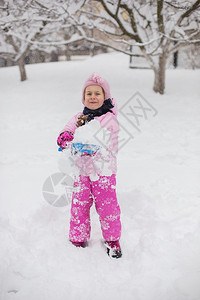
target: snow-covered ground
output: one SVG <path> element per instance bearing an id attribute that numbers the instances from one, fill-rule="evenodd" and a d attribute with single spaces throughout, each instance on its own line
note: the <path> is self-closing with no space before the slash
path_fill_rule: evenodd
<path id="1" fill-rule="evenodd" d="M 90 58 L 84 61 L 61 62 L 27 66 L 28 82 L 19 82 L 18 67 L 13 67 L 0 69 L 0 192 L 1 203 L 0 212 L 0 300 L 7 300 L 67 300 L 113 299 L 156 300 L 200 300 L 200 201 L 199 196 L 200 166 L 200 127 L 199 123 L 200 101 L 199 70 L 168 70 L 166 76 L 166 94 L 162 96 L 152 92 L 153 74 L 151 70 L 132 70 L 128 68 L 128 57 L 121 54 L 111 53 Z M 70 206 L 56 207 L 49 204 L 42 195 L 42 188 L 46 178 L 59 171 L 58 162 L 60 154 L 57 150 L 56 140 L 58 133 L 72 116 L 82 109 L 81 92 L 84 81 L 94 71 L 98 72 L 109 81 L 113 97 L 117 100 L 119 110 L 137 91 L 157 113 L 154 117 L 148 109 L 146 119 L 139 116 L 141 132 L 137 132 L 133 125 L 119 112 L 119 122 L 133 137 L 120 149 L 118 157 L 118 197 L 122 212 L 122 235 L 121 242 L 123 258 L 111 261 L 102 245 L 102 239 L 98 217 L 93 206 L 91 210 L 92 232 L 89 248 L 77 249 L 68 242 Z"/>

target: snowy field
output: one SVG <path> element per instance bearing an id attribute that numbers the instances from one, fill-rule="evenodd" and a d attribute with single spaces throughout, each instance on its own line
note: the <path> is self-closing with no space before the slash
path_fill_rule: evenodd
<path id="1" fill-rule="evenodd" d="M 151 70 L 132 70 L 128 68 L 128 57 L 121 54 L 112 53 L 89 58 L 84 61 L 76 61 L 31 65 L 27 66 L 28 82 L 19 82 L 19 72 L 17 67 L 0 68 L 0 197 L 1 201 L 0 212 L 0 300 L 79 300 L 111 300 L 200 300 L 200 200 L 199 196 L 200 168 L 200 127 L 199 123 L 200 103 L 200 70 L 168 70 L 166 76 L 166 94 L 162 96 L 152 92 L 153 74 Z M 46 179 L 53 174 L 59 172 L 58 163 L 60 154 L 57 150 L 56 140 L 58 133 L 72 116 L 82 109 L 81 92 L 84 81 L 94 71 L 98 72 L 110 82 L 112 96 L 116 99 L 119 111 L 137 91 L 157 113 L 153 114 L 148 109 L 146 118 L 139 117 L 141 133 L 137 131 L 127 118 L 119 112 L 119 122 L 133 137 L 119 150 L 118 161 L 117 191 L 122 213 L 122 235 L 121 242 L 123 257 L 115 261 L 108 257 L 102 245 L 102 239 L 98 217 L 93 206 L 91 210 L 92 228 L 91 240 L 88 248 L 78 249 L 71 245 L 68 240 L 70 205 L 58 207 L 49 204 L 43 197 L 42 188 Z M 60 186 L 57 192 L 63 193 Z"/>

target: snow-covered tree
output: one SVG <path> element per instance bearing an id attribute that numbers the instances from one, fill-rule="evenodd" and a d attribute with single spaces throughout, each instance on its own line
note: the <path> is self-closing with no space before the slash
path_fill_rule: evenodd
<path id="1" fill-rule="evenodd" d="M 155 76 L 154 85 L 154 91 L 163 94 L 165 87 L 165 74 L 166 64 L 169 57 L 183 46 L 199 42 L 200 8 L 200 0 L 179 1 L 151 0 L 80 0 L 56 0 L 52 1 L 46 0 L 0 0 L 0 55 L 6 57 L 10 57 L 19 65 L 21 74 L 21 80 L 25 80 L 26 76 L 24 64 L 24 58 L 30 49 L 41 49 L 49 52 L 57 47 L 65 47 L 71 43 L 84 39 L 87 41 L 107 46 L 130 55 L 135 55 L 135 49 L 137 49 L 137 55 L 145 58 L 154 72 Z"/>
<path id="2" fill-rule="evenodd" d="M 93 42 L 97 42 L 130 55 L 134 54 L 134 49 L 139 49 L 139 55 L 146 59 L 150 67 L 154 72 L 154 84 L 153 88 L 155 92 L 164 93 L 165 85 L 165 76 L 166 64 L 169 57 L 182 47 L 191 43 L 196 43 L 200 41 L 200 0 L 187 1 L 143 0 L 86 0 L 85 5 L 93 8 L 93 13 L 87 9 L 82 9 L 82 13 L 96 19 L 92 22 L 90 18 L 84 21 L 91 28 L 95 28 L 104 34 L 102 39 L 92 39 L 87 35 L 87 40 Z M 105 41 L 105 35 L 109 39 Z M 133 48 L 133 53 L 129 50 Z"/>
<path id="3" fill-rule="evenodd" d="M 61 47 L 81 39 L 80 34 L 76 29 L 74 17 L 73 16 L 82 5 L 82 1 L 74 1 L 70 0 L 66 1 L 58 0 L 54 1 L 42 0 L 31 0 L 27 1 L 23 0 L 0 0 L 0 55 L 5 58 L 9 58 L 19 65 L 20 73 L 22 81 L 26 80 L 25 57 L 30 49 L 41 49 L 47 51 L 51 51 L 57 47 Z"/>
<path id="4" fill-rule="evenodd" d="M 19 65 L 20 73 L 22 81 L 26 80 L 27 77 L 24 63 L 25 57 L 31 46 L 30 40 L 31 41 L 35 40 L 42 31 L 45 25 L 46 25 L 44 21 L 40 20 L 36 21 L 35 11 L 30 7 L 30 1 L 27 2 L 19 0 L 13 1 L 1 1 L 3 2 L 0 8 L 0 52 L 2 57 L 8 57 L 14 61 Z"/>

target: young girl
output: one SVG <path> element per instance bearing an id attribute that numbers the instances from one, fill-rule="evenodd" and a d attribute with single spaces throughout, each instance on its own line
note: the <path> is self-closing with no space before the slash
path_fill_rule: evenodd
<path id="1" fill-rule="evenodd" d="M 61 132 L 57 140 L 58 144 L 62 150 L 70 145 L 77 154 L 76 164 L 80 173 L 75 175 L 74 188 L 72 197 L 69 239 L 76 247 L 87 247 L 90 236 L 90 209 L 94 200 L 96 209 L 99 216 L 100 222 L 105 245 L 109 256 L 115 258 L 120 258 L 122 254 L 119 242 L 121 234 L 120 209 L 117 201 L 116 192 L 116 157 L 118 149 L 118 143 L 117 141 L 119 128 L 117 120 L 117 109 L 115 101 L 110 94 L 110 89 L 107 81 L 94 72 L 86 81 L 83 87 L 82 102 L 84 106 L 83 112 L 78 113 L 69 121 Z M 88 140 L 92 129 L 94 129 L 92 136 L 93 140 L 91 147 L 94 147 L 95 134 L 97 129 L 103 132 L 109 139 L 105 142 L 96 138 L 95 151 L 90 147 L 90 151 L 84 149 L 81 137 L 84 140 L 83 128 L 88 134 Z M 106 165 L 106 171 L 104 166 L 102 165 Z"/>

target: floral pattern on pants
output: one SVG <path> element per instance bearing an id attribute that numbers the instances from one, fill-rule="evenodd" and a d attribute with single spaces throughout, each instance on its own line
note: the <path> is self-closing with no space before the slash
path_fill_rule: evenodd
<path id="1" fill-rule="evenodd" d="M 103 236 L 106 241 L 115 241 L 120 239 L 121 233 L 120 210 L 116 195 L 116 175 L 114 174 L 110 176 L 99 176 L 99 179 L 96 181 L 91 181 L 89 176 L 80 175 L 74 183 L 74 189 L 72 197 L 71 211 L 70 230 L 69 237 L 72 242 L 81 242 L 89 240 L 90 236 L 91 227 L 90 222 L 90 209 L 94 200 L 95 204 L 96 210 L 99 216 L 102 232 Z"/>

